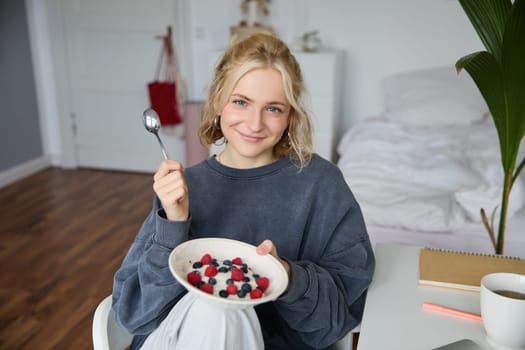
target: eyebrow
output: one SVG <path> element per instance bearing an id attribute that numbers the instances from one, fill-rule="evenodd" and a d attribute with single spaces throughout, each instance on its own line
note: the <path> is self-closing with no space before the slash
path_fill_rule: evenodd
<path id="1" fill-rule="evenodd" d="M 244 99 L 250 102 L 253 102 L 253 100 L 246 96 L 241 94 L 235 93 L 230 96 L 235 97 L 236 97 Z M 280 101 L 271 101 L 266 103 L 266 104 L 273 105 L 277 105 L 288 106 L 288 104 Z"/>

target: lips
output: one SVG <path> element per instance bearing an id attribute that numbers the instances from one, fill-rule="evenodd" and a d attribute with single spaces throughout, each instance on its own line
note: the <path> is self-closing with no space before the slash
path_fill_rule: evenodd
<path id="1" fill-rule="evenodd" d="M 243 133 L 238 131 L 238 132 L 242 139 L 249 142 L 258 142 L 264 139 L 264 137 L 260 136 L 251 135 Z"/>

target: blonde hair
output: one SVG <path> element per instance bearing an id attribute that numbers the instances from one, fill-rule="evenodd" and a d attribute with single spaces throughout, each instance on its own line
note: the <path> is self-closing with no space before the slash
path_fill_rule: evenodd
<path id="1" fill-rule="evenodd" d="M 215 68 L 214 77 L 210 85 L 208 98 L 203 107 L 199 132 L 201 143 L 206 146 L 213 144 L 224 136 L 217 124 L 218 112 L 222 110 L 227 103 L 238 81 L 247 73 L 255 69 L 266 68 L 271 68 L 280 72 L 286 98 L 291 107 L 288 127 L 281 139 L 274 147 L 274 155 L 279 158 L 290 155 L 291 159 L 298 161 L 300 169 L 312 158 L 312 123 L 305 107 L 304 100 L 305 89 L 300 66 L 284 42 L 271 34 L 255 34 L 231 45 L 222 57 Z"/>

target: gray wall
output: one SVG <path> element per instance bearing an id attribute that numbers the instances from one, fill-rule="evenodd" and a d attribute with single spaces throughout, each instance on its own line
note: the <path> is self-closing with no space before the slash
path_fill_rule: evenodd
<path id="1" fill-rule="evenodd" d="M 25 1 L 17 0 L 0 0 L 0 171 L 6 170 L 31 160 L 43 156 L 43 151 L 37 105 L 37 101 L 30 48 Z"/>

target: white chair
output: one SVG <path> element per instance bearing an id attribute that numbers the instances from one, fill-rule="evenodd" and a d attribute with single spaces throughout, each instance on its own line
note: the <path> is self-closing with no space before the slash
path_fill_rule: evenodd
<path id="1" fill-rule="evenodd" d="M 359 333 L 360 329 L 360 324 L 353 329 L 349 332 L 341 339 L 336 343 L 334 345 L 334 350 L 352 350 L 357 348 L 357 343 L 353 344 L 356 339 L 355 335 Z"/>
<path id="2" fill-rule="evenodd" d="M 132 339 L 132 335 L 116 323 L 112 308 L 112 296 L 110 295 L 100 302 L 95 311 L 93 319 L 92 334 L 94 350 L 125 350 L 131 343 Z"/>
<path id="3" fill-rule="evenodd" d="M 110 295 L 102 300 L 97 307 L 94 314 L 92 329 L 92 334 L 94 350 L 125 350 L 131 343 L 132 339 L 132 335 L 116 323 L 112 308 L 112 296 Z M 360 326 L 358 325 L 343 338 L 335 344 L 335 350 L 349 350 L 353 348 L 353 334 L 359 331 Z"/>

